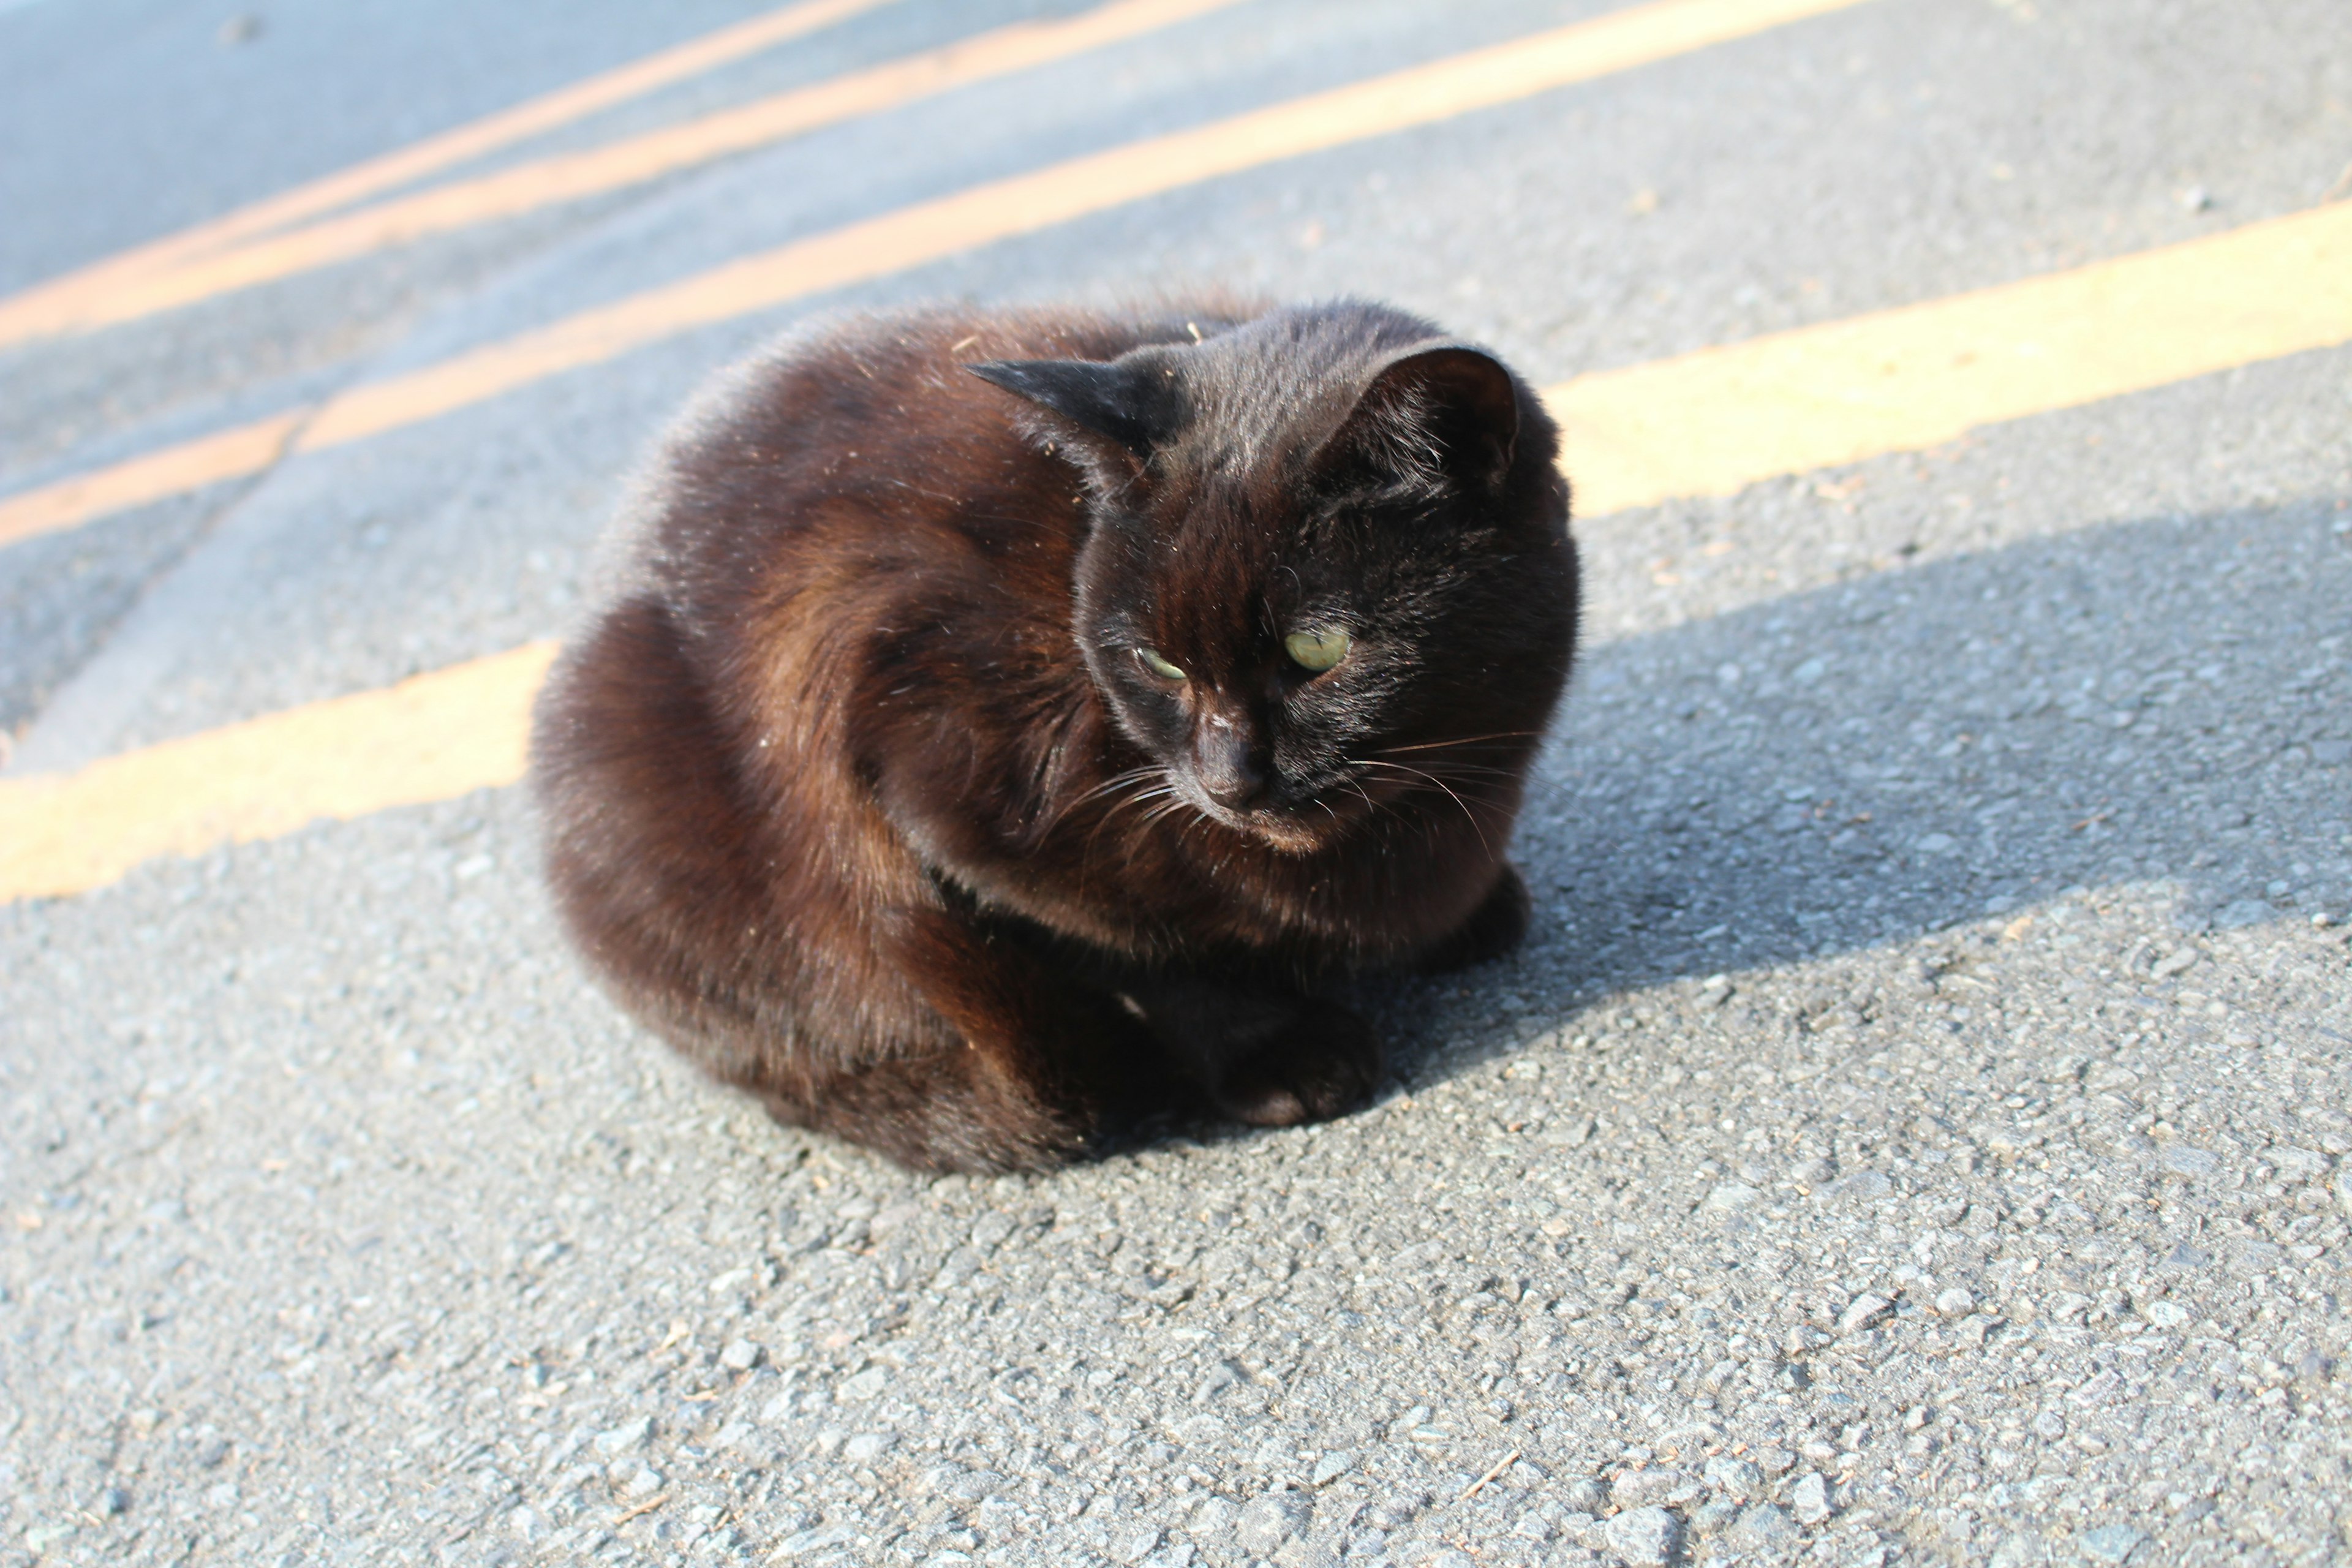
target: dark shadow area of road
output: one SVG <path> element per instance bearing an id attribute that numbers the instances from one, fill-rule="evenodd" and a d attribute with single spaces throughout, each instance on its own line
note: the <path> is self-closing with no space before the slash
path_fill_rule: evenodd
<path id="1" fill-rule="evenodd" d="M 1632 990 L 1903 943 L 1950 925 L 2028 909 L 2069 889 L 2168 879 L 2182 887 L 2181 922 L 2224 928 L 2347 910 L 2352 883 L 2352 501 L 2322 497 L 2273 509 L 2132 521 L 1867 576 L 1591 650 L 1523 821 L 1516 854 L 1537 897 L 1536 928 L 1514 958 L 1439 981 L 1376 981 L 1360 994 L 1391 1041 L 1399 1078 L 1415 1089 L 1475 1069 Z M 1190 1126 L 1184 1132 L 1213 1141 L 1239 1131 Z"/>
<path id="2" fill-rule="evenodd" d="M 2202 910 L 2242 924 L 2284 911 L 2298 893 L 2343 893 L 2352 779 L 2352 534 L 2335 531 L 2347 512 L 2335 503 L 2109 526 L 1863 579 L 1597 650 L 1552 756 L 1556 792 L 1535 804 L 1523 851 L 1559 923 L 1538 937 L 1580 979 L 1628 986 L 1904 937 L 2081 885 L 2171 876 L 2189 884 Z"/>

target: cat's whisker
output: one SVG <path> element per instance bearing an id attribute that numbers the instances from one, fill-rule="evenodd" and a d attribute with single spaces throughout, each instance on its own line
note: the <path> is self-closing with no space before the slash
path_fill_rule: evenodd
<path id="1" fill-rule="evenodd" d="M 1541 793 L 1550 799 L 1564 802 L 1572 801 L 1574 797 L 1568 785 L 1562 781 L 1547 777 L 1531 770 L 1527 772 L 1465 763 L 1434 764 L 1431 771 L 1441 773 L 1467 787 L 1471 782 L 1465 775 L 1475 773 Z M 1381 763 L 1378 758 L 1365 759 L 1369 765 L 1399 766 L 1393 763 Z"/>
<path id="2" fill-rule="evenodd" d="M 1538 737 L 1542 731 L 1498 731 L 1498 732 L 1418 743 L 1383 747 L 1375 755 L 1385 756 L 1400 752 L 1424 751 L 1454 746 L 1465 746 Z"/>
<path id="3" fill-rule="evenodd" d="M 1171 798 L 1148 814 L 1143 820 L 1142 827 L 1148 829 L 1181 813 L 1190 813 L 1190 818 L 1180 830 L 1178 841 L 1179 846 L 1195 824 L 1207 819 L 1193 804 L 1171 789 Z"/>
<path id="4" fill-rule="evenodd" d="M 1104 811 L 1081 846 L 1079 875 L 1082 887 L 1090 879 L 1096 845 L 1100 834 L 1119 811 L 1173 792 L 1173 782 L 1167 779 L 1164 769 L 1155 765 L 1147 765 L 1118 773 L 1070 804 L 1072 808 L 1110 789 L 1150 784 L 1156 779 L 1161 781 L 1157 789 L 1140 789 L 1118 800 Z"/>
<path id="5" fill-rule="evenodd" d="M 1177 847 L 1181 849 L 1188 841 L 1191 834 L 1196 829 L 1212 819 L 1196 810 L 1192 817 L 1183 823 L 1179 830 L 1177 837 Z"/>
<path id="6" fill-rule="evenodd" d="M 1517 780 L 1526 776 L 1517 769 L 1494 766 L 1476 763 L 1448 760 L 1427 763 L 1421 771 L 1429 774 L 1451 777 L 1471 777 Z M 1364 759 L 1367 765 L 1392 767 L 1403 767 L 1407 765 L 1375 758 Z"/>
<path id="7" fill-rule="evenodd" d="M 1516 778 L 1519 776 L 1517 771 L 1466 763 L 1442 763 L 1433 765 L 1426 771 L 1432 773 L 1451 776 L 1476 775 L 1482 777 Z M 1390 763 L 1375 764 L 1394 767 L 1404 765 Z"/>
<path id="8" fill-rule="evenodd" d="M 1475 813 L 1455 790 L 1436 775 L 1404 764 L 1371 759 L 1359 759 L 1358 765 L 1392 768 L 1425 779 L 1449 796 L 1462 811 L 1480 842 L 1482 849 L 1491 858 L 1494 852 Z"/>
<path id="9" fill-rule="evenodd" d="M 1447 768 L 1443 765 L 1429 767 L 1418 767 L 1375 758 L 1348 759 L 1352 765 L 1367 768 L 1383 768 L 1421 779 L 1433 782 L 1464 770 Z M 1477 769 L 1480 773 L 1501 772 L 1509 776 L 1507 771 Z"/>
<path id="10" fill-rule="evenodd" d="M 1165 771 L 1157 765 L 1149 764 L 1116 774 L 1063 805 L 1037 829 L 1041 834 L 1050 830 L 1075 811 L 1099 797 L 1135 784 L 1163 776 Z"/>
<path id="11" fill-rule="evenodd" d="M 1180 800 L 1171 800 L 1145 815 L 1139 826 L 1148 829 L 1169 818 L 1190 804 Z"/>
<path id="12" fill-rule="evenodd" d="M 1164 786 L 1160 789 L 1144 792 L 1119 804 L 1121 807 L 1131 805 L 1141 806 L 1154 801 L 1168 800 L 1168 805 L 1146 813 L 1142 820 L 1143 825 L 1148 826 L 1181 805 L 1181 801 L 1174 799 L 1172 787 Z M 1104 821 L 1108 822 L 1112 813 L 1107 813 Z"/>
<path id="13" fill-rule="evenodd" d="M 1090 868 L 1093 851 L 1098 837 L 1118 812 L 1129 806 L 1142 805 L 1158 798 L 1177 795 L 1172 781 L 1167 781 L 1163 769 L 1152 768 L 1134 771 L 1143 776 L 1133 781 L 1139 784 L 1150 783 L 1154 776 L 1163 781 L 1157 788 L 1142 790 L 1116 802 L 1105 811 L 1088 834 L 1082 850 L 1082 868 Z M 1141 826 L 1147 829 L 1157 819 L 1158 812 L 1151 812 L 1144 816 Z"/>
<path id="14" fill-rule="evenodd" d="M 1450 759 L 1428 764 L 1428 770 L 1466 784 L 1467 775 L 1476 774 L 1538 789 L 1559 800 L 1570 798 L 1565 784 L 1544 776 L 1532 768 L 1500 767 L 1465 760 Z M 1381 760 L 1398 751 L 1416 751 L 1429 748 L 1412 746 L 1385 749 L 1364 761 L 1365 765 L 1402 766 Z M 1453 744 L 1467 742 L 1441 742 L 1435 744 Z M 1528 735 L 1535 731 L 1517 732 Z"/>
<path id="15" fill-rule="evenodd" d="M 1366 758 L 1364 765 L 1383 767 L 1408 774 L 1456 796 L 1457 802 L 1467 799 L 1507 816 L 1517 804 L 1507 787 L 1517 776 L 1499 770 L 1479 770 L 1496 776 L 1474 778 L 1439 769 L 1417 769 Z"/>

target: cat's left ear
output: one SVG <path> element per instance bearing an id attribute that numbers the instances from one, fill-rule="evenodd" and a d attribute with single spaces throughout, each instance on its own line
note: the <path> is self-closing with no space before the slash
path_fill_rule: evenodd
<path id="1" fill-rule="evenodd" d="M 1108 439 L 1139 465 L 1173 438 L 1182 419 L 1182 404 L 1172 370 L 1159 354 L 1139 352 L 1112 362 L 1047 360 L 988 362 L 965 366 L 973 374 L 1057 414 L 1084 432 Z"/>
<path id="2" fill-rule="evenodd" d="M 1446 345 L 1412 351 L 1387 363 L 1371 378 L 1329 447 L 1349 449 L 1396 468 L 1436 468 L 1451 480 L 1479 491 L 1498 487 L 1513 464 L 1520 426 L 1518 393 L 1511 374 L 1493 357 L 1470 346 Z"/>

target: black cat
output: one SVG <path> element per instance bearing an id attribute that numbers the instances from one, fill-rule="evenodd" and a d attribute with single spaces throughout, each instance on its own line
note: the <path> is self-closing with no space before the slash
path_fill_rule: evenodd
<path id="1" fill-rule="evenodd" d="M 1039 1168 L 1080 1153 L 1112 1119 L 1189 1097 L 1263 1125 L 1328 1117 L 1363 1100 L 1383 1065 L 1372 1030 L 1318 989 L 1368 965 L 1451 966 L 1503 952 L 1524 933 L 1528 899 L 1504 855 L 1528 764 L 1570 672 L 1577 619 L 1577 566 L 1554 428 L 1530 390 L 1493 358 L 1392 309 L 1349 303 L 1286 310 L 1210 306 L 1149 316 L 944 310 L 866 320 L 792 342 L 725 378 L 673 435 L 634 533 L 628 581 L 566 651 L 540 704 L 534 748 L 554 889 L 574 935 L 623 1004 L 716 1077 L 759 1094 L 774 1113 L 929 1169 Z"/>

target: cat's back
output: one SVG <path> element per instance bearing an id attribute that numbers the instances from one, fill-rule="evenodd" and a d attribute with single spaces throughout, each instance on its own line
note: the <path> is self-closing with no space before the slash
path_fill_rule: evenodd
<path id="1" fill-rule="evenodd" d="M 922 563 L 919 552 L 945 550 L 1017 557 L 1074 543 L 1083 518 L 1071 468 L 1023 437 L 1023 407 L 963 367 L 1004 359 L 1110 359 L 1145 343 L 1179 342 L 1238 318 L 1235 307 L 1220 302 L 1144 313 L 940 308 L 852 319 L 789 336 L 719 377 L 678 418 L 638 486 L 618 531 L 619 595 L 653 589 L 691 621 L 724 616 L 753 584 L 808 575 L 812 555 L 845 553 L 865 573 Z"/>

